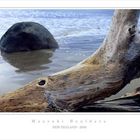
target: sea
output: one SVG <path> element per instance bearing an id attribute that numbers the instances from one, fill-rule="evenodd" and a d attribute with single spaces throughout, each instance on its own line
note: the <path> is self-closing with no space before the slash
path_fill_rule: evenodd
<path id="1" fill-rule="evenodd" d="M 60 47 L 54 51 L 49 50 L 43 50 L 27 52 L 24 52 L 9 54 L 8 55 L 0 53 L 0 95 L 4 95 L 5 93 L 13 91 L 25 85 L 35 79 L 41 77 L 47 76 L 56 72 L 63 70 L 72 66 L 83 60 L 96 51 L 100 46 L 109 30 L 114 10 L 77 9 L 0 9 L 0 39 L 8 29 L 14 24 L 20 22 L 30 21 L 39 23 L 48 29 L 52 34 L 58 43 Z M 120 92 L 114 96 L 113 94 L 112 98 L 115 98 L 119 96 L 124 94 L 124 93 L 133 91 L 138 85 L 139 79 L 136 79 L 129 84 Z"/>

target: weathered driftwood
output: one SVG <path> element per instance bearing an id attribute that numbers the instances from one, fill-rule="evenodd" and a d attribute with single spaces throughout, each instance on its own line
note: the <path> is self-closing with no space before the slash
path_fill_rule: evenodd
<path id="1" fill-rule="evenodd" d="M 95 103 L 92 105 L 87 106 L 82 108 L 78 108 L 80 109 L 76 110 L 76 112 L 139 112 L 140 110 L 140 92 L 135 92 L 135 95 L 134 93 L 130 93 L 130 94 L 123 97 L 118 98 L 116 99 L 105 101 L 101 101 L 97 103 Z"/>
<path id="2" fill-rule="evenodd" d="M 0 98 L 0 111 L 74 111 L 85 106 L 92 105 L 97 101 L 116 93 L 123 88 L 126 84 L 139 75 L 140 67 L 139 59 L 140 55 L 140 44 L 138 40 L 137 42 L 138 35 L 137 31 L 138 15 L 139 17 L 138 10 L 116 10 L 114 14 L 111 27 L 109 32 L 103 43 L 99 49 L 91 56 L 85 60 L 73 67 L 45 78 L 39 79 L 16 91 L 8 94 Z"/>
<path id="3" fill-rule="evenodd" d="M 44 112 L 46 109 L 48 105 L 45 98 L 44 94 L 43 89 L 36 86 L 37 81 L 33 81 L 35 82 L 30 83 L 22 88 L 17 90 L 17 91 L 10 93 L 9 93 L 5 95 L 0 97 L 0 111 L 3 112 Z"/>

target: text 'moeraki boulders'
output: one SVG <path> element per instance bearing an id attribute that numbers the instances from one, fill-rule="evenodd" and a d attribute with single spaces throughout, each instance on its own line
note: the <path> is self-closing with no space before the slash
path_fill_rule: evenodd
<path id="1" fill-rule="evenodd" d="M 11 27 L 8 30 L 2 37 L 0 41 L 0 47 L 1 51 L 3 51 L 9 53 L 16 52 L 27 51 L 43 49 L 54 49 L 58 47 L 58 45 L 52 34 L 43 26 L 37 23 L 33 22 L 20 22 L 15 24 Z"/>

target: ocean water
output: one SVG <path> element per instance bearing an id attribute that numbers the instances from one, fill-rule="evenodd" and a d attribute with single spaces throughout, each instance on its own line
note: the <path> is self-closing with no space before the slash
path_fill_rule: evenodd
<path id="1" fill-rule="evenodd" d="M 12 91 L 18 88 L 39 77 L 48 75 L 70 67 L 84 59 L 88 56 L 92 54 L 100 45 L 104 37 L 108 30 L 113 12 L 112 10 L 53 10 L 21 9 L 14 10 L 6 9 L 0 9 L 0 38 L 7 30 L 7 29 L 17 22 L 28 21 L 38 22 L 44 26 L 53 34 L 59 45 L 59 49 L 53 52 L 52 51 L 42 50 L 38 51 L 17 53 L 8 55 L 0 54 L 0 94 L 4 94 L 6 92 Z"/>
<path id="2" fill-rule="evenodd" d="M 44 26 L 52 33 L 54 37 L 57 41 L 59 45 L 59 49 L 52 51 L 44 50 L 28 52 L 16 53 L 8 55 L 0 53 L 0 95 L 7 93 L 5 92 L 13 91 L 18 88 L 19 88 L 31 81 L 37 78 L 51 74 L 70 67 L 74 65 L 84 59 L 90 55 L 95 52 L 95 50 L 99 47 L 108 31 L 111 21 L 113 13 L 113 10 L 59 10 L 29 9 L 19 9 L 15 10 L 9 9 L 0 9 L 0 38 L 7 30 L 7 29 L 17 22 L 28 21 L 38 22 Z M 132 88 L 128 86 L 128 87 L 121 92 L 121 93 L 130 91 Z"/>

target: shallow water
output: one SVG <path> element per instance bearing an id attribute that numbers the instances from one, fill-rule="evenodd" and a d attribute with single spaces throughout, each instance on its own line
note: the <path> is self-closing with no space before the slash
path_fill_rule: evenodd
<path id="1" fill-rule="evenodd" d="M 0 94 L 3 94 L 7 92 L 12 91 L 18 88 L 39 77 L 46 76 L 53 73 L 63 70 L 72 66 L 84 59 L 93 53 L 99 47 L 108 31 L 110 25 L 113 12 L 112 10 L 33 10 L 0 10 L 0 37 L 5 33 L 8 28 L 17 22 L 26 21 L 32 21 L 37 22 L 45 26 L 54 36 L 58 43 L 60 47 L 56 51 L 44 50 L 18 53 L 8 54 L 8 55 L 1 53 L 0 56 Z M 136 88 L 140 80 L 136 80 L 130 85 L 122 91 L 117 96 L 121 94 L 131 91 L 136 85 Z M 116 96 L 112 96 L 112 98 L 116 97 Z"/>

